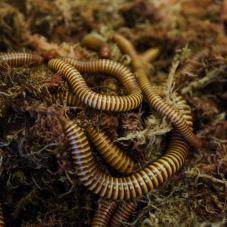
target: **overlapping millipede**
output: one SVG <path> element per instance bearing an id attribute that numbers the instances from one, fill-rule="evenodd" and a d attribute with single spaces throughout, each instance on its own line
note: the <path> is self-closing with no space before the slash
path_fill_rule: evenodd
<path id="1" fill-rule="evenodd" d="M 153 89 L 151 83 L 148 78 L 146 73 L 143 68 L 143 63 L 141 59 L 135 50 L 133 46 L 126 38 L 119 34 L 115 34 L 112 38 L 118 45 L 121 50 L 132 58 L 132 66 L 137 76 L 137 80 L 144 95 L 148 103 L 159 113 L 167 118 L 181 134 L 190 144 L 198 148 L 202 146 L 201 140 L 193 134 L 192 129 L 190 129 L 186 122 L 183 118 L 183 116 L 161 98 L 157 92 Z"/>
<path id="2" fill-rule="evenodd" d="M 67 105 L 78 106 L 87 105 L 99 110 L 120 112 L 121 111 L 128 111 L 139 107 L 143 99 L 142 91 L 150 105 L 161 114 L 167 117 L 173 124 L 177 130 L 173 130 L 166 152 L 156 161 L 144 167 L 136 172 L 132 173 L 135 163 L 106 136 L 104 132 L 99 132 L 90 125 L 86 129 L 92 141 L 100 153 L 108 164 L 118 171 L 128 176 L 119 177 L 119 178 L 106 174 L 101 170 L 92 153 L 88 140 L 84 131 L 79 125 L 72 121 L 61 118 L 70 150 L 75 170 L 81 181 L 88 189 L 108 200 L 102 200 L 99 212 L 94 219 L 93 226 L 107 226 L 109 221 L 111 227 L 120 225 L 119 220 L 126 221 L 129 215 L 136 206 L 136 202 L 131 200 L 142 196 L 169 179 L 175 172 L 181 168 L 187 156 L 189 148 L 189 144 L 183 139 L 183 137 L 191 144 L 198 147 L 200 146 L 200 140 L 192 133 L 192 120 L 190 106 L 189 108 L 183 98 L 177 96 L 176 101 L 181 107 L 180 111 L 163 101 L 161 92 L 152 85 L 148 79 L 146 74 L 141 68 L 141 62 L 137 58 L 137 54 L 130 43 L 123 37 L 116 35 L 113 39 L 117 42 L 121 49 L 129 54 L 132 58 L 132 63 L 136 73 L 136 77 L 125 67 L 119 63 L 109 60 L 93 60 L 88 62 L 78 61 L 71 58 L 51 59 L 48 64 L 49 68 L 62 73 L 71 86 L 74 93 L 64 92 L 52 96 L 54 101 L 59 100 Z M 112 95 L 105 95 L 94 92 L 88 86 L 80 73 L 105 73 L 113 75 L 122 82 L 126 95 L 122 96 Z M 38 65 L 43 62 L 43 58 L 35 54 L 23 53 L 0 53 L 0 67 L 11 66 L 34 65 Z M 127 200 L 126 205 L 117 208 L 116 200 Z M 4 220 L 1 205 L 0 208 L 0 226 L 4 226 Z M 113 217 L 112 216 L 115 210 L 116 211 Z"/>
<path id="3" fill-rule="evenodd" d="M 64 58 L 64 60 L 60 59 L 53 59 L 48 62 L 48 66 L 52 69 L 56 70 L 62 73 L 72 87 L 74 93 L 77 95 L 81 102 L 93 108 L 101 110 L 110 111 L 128 111 L 137 108 L 141 104 L 143 97 L 140 89 L 134 77 L 130 71 L 126 68 L 118 63 L 108 60 L 96 60 L 88 62 L 75 61 L 74 59 Z M 87 85 L 80 72 L 102 72 L 109 73 L 117 77 L 122 83 L 128 95 L 122 96 L 118 96 L 99 94 L 91 90 Z M 76 64 L 76 68 L 74 67 Z"/>
<path id="4" fill-rule="evenodd" d="M 166 153 L 156 161 L 135 173 L 125 177 L 118 178 L 107 175 L 102 172 L 94 158 L 87 138 L 84 132 L 79 125 L 72 121 L 66 120 L 64 122 L 64 127 L 67 139 L 70 146 L 70 150 L 75 169 L 82 183 L 90 190 L 102 197 L 115 200 L 128 200 L 139 197 L 157 187 L 165 181 L 182 166 L 186 158 L 188 152 L 189 146 L 178 133 L 174 132 L 170 140 Z M 191 125 L 190 121 L 187 125 Z"/>

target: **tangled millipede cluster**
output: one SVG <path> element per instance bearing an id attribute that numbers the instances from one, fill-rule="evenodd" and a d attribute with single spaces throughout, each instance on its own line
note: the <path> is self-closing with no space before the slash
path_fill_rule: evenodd
<path id="1" fill-rule="evenodd" d="M 102 131 L 89 124 L 82 128 L 81 125 L 62 116 L 58 118 L 62 123 L 69 147 L 69 152 L 71 156 L 76 173 L 80 180 L 87 188 L 101 197 L 97 211 L 91 225 L 94 226 L 121 226 L 129 217 L 137 205 L 137 199 L 163 183 L 182 167 L 189 151 L 189 145 L 199 148 L 201 146 L 201 142 L 193 133 L 191 110 L 182 97 L 177 94 L 176 101 L 180 104 L 181 109 L 177 110 L 163 100 L 160 88 L 152 85 L 149 80 L 138 55 L 129 41 L 119 34 L 111 38 L 116 42 L 121 50 L 132 58 L 132 64 L 135 74 L 119 63 L 106 59 L 86 61 L 81 61 L 66 57 L 53 59 L 49 60 L 48 65 L 49 68 L 63 75 L 72 88 L 72 93 L 68 92 L 53 94 L 52 98 L 53 102 L 65 103 L 70 106 L 89 106 L 98 110 L 120 112 L 133 110 L 140 106 L 144 98 L 149 105 L 172 123 L 174 127 L 168 146 L 164 155 L 154 162 L 138 170 L 137 165 L 125 152 L 112 142 L 110 138 Z M 86 83 L 81 74 L 85 72 L 94 73 L 105 73 L 110 74 L 117 78 L 123 85 L 126 95 L 121 96 L 100 94 L 93 91 Z M 9 66 L 37 65 L 43 62 L 43 58 L 34 54 L 24 53 L 2 53 L 0 56 L 0 67 Z M 103 159 L 115 170 L 122 174 L 122 177 L 113 177 L 103 172 L 95 158 L 92 152 L 87 136 L 92 142 Z M 93 47 L 88 43 L 93 42 L 101 48 L 100 52 L 105 58 L 109 58 L 110 52 L 105 45 L 89 37 L 84 40 L 84 44 Z M 4 222 L 2 210 L 0 207 L 0 226 L 4 226 Z M 122 202 L 120 207 L 118 201 Z"/>

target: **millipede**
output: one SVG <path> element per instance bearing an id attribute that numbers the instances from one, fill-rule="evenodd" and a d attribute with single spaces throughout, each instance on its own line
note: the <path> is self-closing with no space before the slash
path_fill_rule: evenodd
<path id="1" fill-rule="evenodd" d="M 96 212 L 91 224 L 92 227 L 103 227 L 108 226 L 109 221 L 114 212 L 117 207 L 117 202 L 108 200 L 102 199 L 99 201 L 99 205 Z"/>
<path id="2" fill-rule="evenodd" d="M 32 65 L 37 65 L 42 64 L 44 59 L 40 56 L 36 54 L 29 53 L 17 52 L 13 52 L 11 53 L 0 53 L 0 67 L 5 66 L 15 66 Z"/>
<path id="3" fill-rule="evenodd" d="M 114 144 L 112 142 L 104 132 L 95 130 L 92 126 L 85 128 L 91 140 L 97 149 L 99 153 L 110 166 L 117 171 L 126 175 L 131 174 L 135 166 L 134 161 L 117 146 Z M 97 226 L 101 226 L 106 227 L 109 222 L 111 217 L 111 223 L 117 224 L 117 219 L 120 220 L 127 221 L 130 215 L 134 209 L 132 207 L 136 208 L 137 204 L 136 202 L 128 202 L 123 206 L 115 209 L 116 212 L 113 211 L 113 216 L 106 212 L 102 212 L 102 210 L 112 210 L 113 202 L 108 202 L 108 200 L 101 199 L 99 204 L 98 209 L 92 223 L 95 223 L 99 222 L 99 219 L 106 221 L 99 224 L 101 225 L 92 225 L 93 227 Z M 116 201 L 115 203 L 117 208 Z"/>
<path id="4" fill-rule="evenodd" d="M 51 95 L 52 101 L 55 103 L 57 103 L 61 105 L 66 104 L 67 106 L 78 107 L 82 107 L 83 105 L 78 98 L 78 97 L 71 92 L 65 91 L 61 92 L 59 92 Z"/>
<path id="5" fill-rule="evenodd" d="M 4 227 L 4 220 L 2 208 L 1 203 L 0 204 L 0 227 Z"/>
<path id="6" fill-rule="evenodd" d="M 86 136 L 84 132 L 79 125 L 69 120 L 64 120 L 63 123 L 66 136 L 70 147 L 70 151 L 75 169 L 76 169 L 77 174 L 83 184 L 90 190 L 102 197 L 115 200 L 129 200 L 140 197 L 154 188 L 157 187 L 165 181 L 182 166 L 186 158 L 189 148 L 189 146 L 176 131 L 173 133 L 166 152 L 161 158 L 147 166 L 137 172 L 125 177 L 118 178 L 107 175 L 101 171 L 92 154 L 91 149 Z M 190 115 L 185 118 L 185 119 L 191 129 L 192 124 Z M 188 114 L 188 110 L 186 114 Z"/>
<path id="7" fill-rule="evenodd" d="M 110 58 L 111 56 L 111 49 L 109 45 L 104 41 L 96 35 L 94 34 L 88 34 L 81 40 L 81 44 L 98 52 L 100 58 Z"/>
<path id="8" fill-rule="evenodd" d="M 163 183 L 181 168 L 187 156 L 189 148 L 189 144 L 182 138 L 182 136 L 191 144 L 198 147 L 200 146 L 200 142 L 196 136 L 192 133 L 192 119 L 190 107 L 186 103 L 184 99 L 179 96 L 176 97 L 176 101 L 181 108 L 176 109 L 162 100 L 163 92 L 159 87 L 151 85 L 150 81 L 142 68 L 141 60 L 131 44 L 126 40 L 126 48 L 121 42 L 121 36 L 116 36 L 113 38 L 122 49 L 131 56 L 135 75 L 120 63 L 105 59 L 88 61 L 80 61 L 70 58 L 61 58 L 49 60 L 48 67 L 53 70 L 60 72 L 65 78 L 71 86 L 74 93 L 67 92 L 63 92 L 52 95 L 53 102 L 59 101 L 62 104 L 79 107 L 86 105 L 98 110 L 109 111 L 129 111 L 139 107 L 143 101 L 143 93 L 147 101 L 155 110 L 168 118 L 173 124 L 178 131 L 173 130 L 168 146 L 164 155 L 154 162 L 135 172 L 135 163 L 130 157 L 110 140 L 102 130 L 97 131 L 93 126 L 87 126 L 86 129 L 88 135 L 94 145 L 106 162 L 114 169 L 125 175 L 121 177 L 113 177 L 102 172 L 92 153 L 85 131 L 81 128 L 79 124 L 65 118 L 61 118 L 72 158 L 74 167 L 80 180 L 88 189 L 101 197 L 100 204 L 92 223 L 92 226 L 111 226 L 119 226 L 126 221 L 137 205 L 136 201 L 130 201 L 142 196 Z M 117 78 L 123 85 L 126 95 L 121 96 L 100 94 L 90 89 L 80 73 L 103 73 L 110 74 Z M 34 65 L 42 64 L 43 58 L 39 55 L 27 53 L 0 53 L 0 66 L 11 66 Z M 4 226 L 4 216 L 0 205 L 0 226 Z M 127 200 L 126 203 L 119 207 L 116 200 Z M 99 49 L 101 52 L 102 48 L 100 43 Z"/>
<path id="9" fill-rule="evenodd" d="M 123 151 L 110 140 L 102 130 L 97 131 L 94 127 L 90 126 L 86 127 L 89 137 L 97 149 L 98 151 L 105 161 L 107 163 L 114 169 L 119 172 L 124 174 L 128 174 L 131 173 L 135 166 L 135 164 L 133 160 Z"/>
<path id="10" fill-rule="evenodd" d="M 65 59 L 64 60 L 60 59 L 53 59 L 48 62 L 49 68 L 59 71 L 62 73 L 72 87 L 74 93 L 77 95 L 81 102 L 93 108 L 101 110 L 110 111 L 128 111 L 137 108 L 141 104 L 143 97 L 139 87 L 136 81 L 131 72 L 124 67 L 120 64 L 109 60 L 100 60 L 88 62 L 78 62 L 73 60 Z M 78 71 L 95 72 L 103 72 L 110 73 L 120 79 L 129 95 L 122 96 L 118 96 L 99 94 L 93 91 L 89 88 L 81 75 Z M 79 64 L 75 66 L 72 65 L 75 61 Z M 70 61 L 68 64 L 65 60 Z"/>
<path id="11" fill-rule="evenodd" d="M 112 227 L 119 227 L 124 225 L 124 223 L 126 223 L 132 213 L 135 209 L 137 205 L 137 203 L 133 201 L 129 201 L 121 206 L 122 207 L 117 208 L 117 209 L 112 218 L 110 221 L 109 226 Z"/>
<path id="12" fill-rule="evenodd" d="M 131 57 L 132 61 L 132 65 L 135 71 L 137 80 L 146 99 L 149 104 L 158 112 L 163 116 L 165 116 L 174 126 L 189 143 L 190 144 L 198 148 L 202 146 L 201 140 L 194 134 L 192 130 L 187 124 L 182 115 L 171 106 L 162 99 L 159 95 L 152 87 L 151 83 L 148 78 L 145 71 L 143 69 L 143 63 L 140 56 L 138 55 L 130 41 L 121 35 L 116 33 L 112 38 L 118 45 L 121 50 L 126 53 Z"/>

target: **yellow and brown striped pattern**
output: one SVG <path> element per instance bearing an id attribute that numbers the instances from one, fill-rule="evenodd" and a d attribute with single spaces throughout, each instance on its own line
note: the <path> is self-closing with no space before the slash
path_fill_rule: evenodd
<path id="1" fill-rule="evenodd" d="M 77 96 L 72 93 L 67 91 L 63 91 L 65 92 L 59 92 L 55 94 L 52 94 L 52 99 L 54 103 L 57 103 L 61 105 L 66 104 L 64 105 L 75 107 L 82 107 L 83 105 L 78 98 Z"/>
<path id="2" fill-rule="evenodd" d="M 43 58 L 40 56 L 35 54 L 19 52 L 16 52 L 12 53 L 0 53 L 0 67 L 9 66 L 14 66 L 31 65 L 38 65 L 43 63 Z"/>
<path id="3" fill-rule="evenodd" d="M 75 66 L 77 69 L 74 68 L 72 64 L 73 62 L 73 58 L 71 64 L 64 61 L 66 60 L 57 59 L 53 59 L 48 62 L 48 66 L 52 69 L 61 72 L 70 84 L 72 86 L 73 92 L 77 95 L 81 102 L 93 108 L 101 110 L 110 111 L 128 111 L 137 108 L 141 103 L 143 98 L 141 92 L 135 79 L 132 74 L 126 68 L 122 66 L 118 63 L 107 60 L 100 60 L 88 62 L 79 62 L 78 65 L 80 66 Z M 99 94 L 93 91 L 89 88 L 81 75 L 78 71 L 95 72 L 103 72 L 110 73 L 120 79 L 129 95 L 121 96 L 116 96 Z"/>
<path id="4" fill-rule="evenodd" d="M 94 128 L 92 126 L 88 126 L 86 129 L 88 133 L 89 137 L 97 149 L 99 153 L 108 164 L 114 169 L 121 173 L 126 174 L 126 175 L 131 173 L 135 165 L 134 161 L 122 150 L 112 142 L 104 132 L 100 130 L 98 131 Z"/>
<path id="5" fill-rule="evenodd" d="M 115 210 L 117 207 L 117 202 L 108 200 L 102 199 L 99 201 L 99 205 L 94 217 L 91 224 L 92 227 L 104 227 L 108 226 L 108 223 Z"/>
<path id="6" fill-rule="evenodd" d="M 102 197 L 118 200 L 127 200 L 139 197 L 157 187 L 165 181 L 177 171 L 181 168 L 186 158 L 189 148 L 188 144 L 186 143 L 178 133 L 174 132 L 170 140 L 170 142 L 166 152 L 161 158 L 137 172 L 126 177 L 118 178 L 107 175 L 101 171 L 93 156 L 87 139 L 82 129 L 76 124 L 71 121 L 65 121 L 64 126 L 65 131 L 70 147 L 71 154 L 76 171 L 82 183 L 90 190 Z M 191 121 L 187 124 L 191 125 Z"/>
<path id="7" fill-rule="evenodd" d="M 125 225 L 130 216 L 133 212 L 137 206 L 137 203 L 135 202 L 131 202 L 131 201 L 122 205 L 122 206 L 117 209 L 112 218 L 109 224 L 110 227 L 120 227 Z"/>
<path id="8" fill-rule="evenodd" d="M 4 227 L 4 220 L 2 208 L 1 203 L 0 204 L 0 227 Z"/>
<path id="9" fill-rule="evenodd" d="M 192 130 L 187 124 L 182 115 L 171 106 L 166 103 L 153 88 L 148 78 L 146 73 L 143 68 L 142 58 L 138 55 L 130 41 L 121 35 L 117 34 L 113 36 L 113 39 L 118 45 L 121 50 L 132 58 L 132 65 L 135 72 L 137 76 L 136 78 L 147 101 L 155 110 L 168 119 L 181 134 L 190 144 L 198 148 L 201 147 L 202 143 L 200 139 L 194 134 Z"/>

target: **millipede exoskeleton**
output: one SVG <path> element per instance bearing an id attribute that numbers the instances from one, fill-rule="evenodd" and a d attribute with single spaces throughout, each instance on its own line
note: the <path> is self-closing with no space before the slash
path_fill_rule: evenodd
<path id="1" fill-rule="evenodd" d="M 40 56 L 35 54 L 29 53 L 18 52 L 15 52 L 11 53 L 0 53 L 0 67 L 9 66 L 14 66 L 31 65 L 37 65 L 42 64 L 43 60 L 44 59 Z"/>
<path id="2" fill-rule="evenodd" d="M 194 134 L 193 133 L 192 129 L 188 126 L 181 113 L 180 113 L 162 99 L 158 93 L 153 89 L 151 83 L 148 78 L 146 73 L 143 68 L 143 63 L 140 56 L 138 55 L 133 46 L 127 39 L 120 35 L 117 34 L 113 36 L 113 40 L 118 44 L 120 49 L 124 52 L 128 54 L 132 59 L 132 65 L 135 71 L 137 80 L 146 99 L 149 104 L 158 112 L 162 115 L 166 117 L 182 135 L 190 144 L 196 147 L 201 147 L 202 143 L 200 139 Z"/>
<path id="3" fill-rule="evenodd" d="M 109 224 L 110 227 L 117 227 L 124 226 L 125 222 L 126 223 L 130 216 L 133 212 L 137 206 L 137 204 L 138 203 L 129 201 L 116 209 L 116 211 L 113 216 Z"/>
<path id="4" fill-rule="evenodd" d="M 81 62 L 72 60 L 68 59 L 63 60 L 59 59 L 53 59 L 48 62 L 48 66 L 52 69 L 56 70 L 62 73 L 72 87 L 74 93 L 77 95 L 81 102 L 87 105 L 96 109 L 108 111 L 128 111 L 138 107 L 141 103 L 143 98 L 142 94 L 134 77 L 132 73 L 123 66 L 118 63 L 108 60 L 100 60 L 88 62 Z M 93 91 L 89 88 L 81 75 L 78 71 L 85 72 L 103 72 L 110 73 L 118 78 L 123 84 L 128 95 L 122 96 L 118 96 L 99 94 Z M 74 62 L 77 62 L 77 65 L 75 66 Z M 77 69 L 73 68 L 74 65 Z M 65 62 L 69 61 L 70 63 Z"/>
<path id="5" fill-rule="evenodd" d="M 133 167 L 134 169 L 135 164 L 133 160 L 123 151 L 110 140 L 105 133 L 100 130 L 96 132 L 96 129 L 89 125 L 86 129 L 91 140 L 94 144 L 98 151 L 105 161 L 107 163 L 114 169 L 121 173 L 126 174 L 126 175 L 132 172 Z"/>
<path id="6" fill-rule="evenodd" d="M 96 212 L 91 224 L 92 227 L 104 227 L 108 226 L 108 223 L 115 210 L 117 207 L 117 203 L 114 201 L 107 200 L 103 199 L 102 198 L 99 202 L 99 204 Z"/>
<path id="7" fill-rule="evenodd" d="M 63 120 L 64 128 L 69 145 L 71 154 L 76 171 L 82 183 L 90 190 L 102 197 L 109 198 L 116 200 L 127 200 L 139 197 L 157 187 L 165 181 L 177 171 L 181 168 L 186 158 L 189 148 L 188 144 L 186 143 L 178 133 L 173 133 L 166 152 L 163 156 L 156 161 L 140 170 L 137 172 L 125 177 L 118 178 L 110 176 L 102 172 L 94 158 L 86 136 L 80 126 L 69 120 Z M 192 122 L 188 122 L 189 128 Z M 186 121 L 191 118 L 186 118 Z"/>
<path id="8" fill-rule="evenodd" d="M 96 51 L 98 51 L 99 56 L 102 58 L 111 58 L 111 49 L 109 45 L 104 41 L 96 35 L 94 34 L 88 34 L 82 39 L 81 44 Z"/>
<path id="9" fill-rule="evenodd" d="M 125 174 L 123 175 L 131 174 L 135 166 L 134 161 L 117 146 L 112 142 L 104 132 L 95 130 L 93 127 L 90 126 L 86 128 L 89 136 L 91 140 L 94 144 L 99 153 L 104 159 L 111 167 L 119 172 Z M 101 199 L 99 203 L 98 209 L 93 219 L 94 223 L 100 222 L 99 219 L 106 221 L 104 223 L 102 220 L 103 225 L 98 225 L 101 226 L 106 227 L 111 217 L 108 212 L 103 212 L 103 210 L 110 210 L 113 205 L 113 201 L 109 201 Z M 117 224 L 117 219 L 120 220 L 127 221 L 131 213 L 134 209 L 132 209 L 132 202 L 127 202 L 123 208 L 123 206 L 116 209 L 116 213 L 113 211 L 112 219 L 113 223 Z M 137 205 L 137 203 L 133 201 L 133 207 L 135 208 Z M 115 203 L 117 208 L 116 201 Z"/>
<path id="10" fill-rule="evenodd" d="M 1 203 L 0 204 L 0 227 L 4 227 L 4 220 L 2 208 Z"/>
<path id="11" fill-rule="evenodd" d="M 66 91 L 62 92 L 59 92 L 55 94 L 53 94 L 51 95 L 53 102 L 57 103 L 62 105 L 65 104 L 68 106 L 78 107 L 82 107 L 83 105 L 77 97 L 73 93 Z"/>

